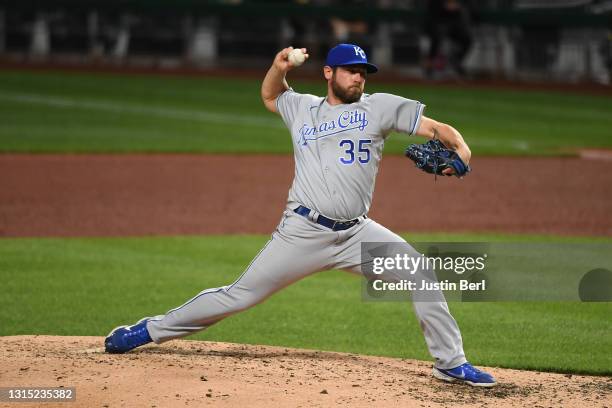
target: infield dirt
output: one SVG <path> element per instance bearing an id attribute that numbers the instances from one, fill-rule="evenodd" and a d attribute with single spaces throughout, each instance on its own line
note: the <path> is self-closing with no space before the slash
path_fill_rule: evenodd
<path id="1" fill-rule="evenodd" d="M 0 159 L 0 236 L 9 237 L 39 236 L 121 236 L 246 233 L 271 234 L 281 216 L 293 175 L 293 160 L 291 156 L 215 155 L 22 155 L 4 154 Z M 387 156 L 382 161 L 370 217 L 396 232 L 485 232 L 612 236 L 612 160 L 569 158 L 476 158 L 471 163 L 475 171 L 463 179 L 434 177 L 420 172 L 404 157 Z"/>
<path id="2" fill-rule="evenodd" d="M 14 336 L 0 338 L 0 378 L 2 386 L 76 387 L 76 403 L 50 404 L 43 406 L 106 407 L 181 407 L 188 406 L 273 407 L 277 406 L 308 407 L 348 406 L 353 407 L 589 407 L 610 407 L 612 403 L 612 378 L 488 368 L 500 383 L 492 389 L 475 388 L 465 385 L 443 383 L 431 377 L 431 363 L 411 360 L 263 346 L 195 341 L 173 341 L 160 346 L 147 346 L 123 355 L 110 355 L 102 352 L 103 337 Z M 36 406 L 20 402 L 19 407 Z"/>

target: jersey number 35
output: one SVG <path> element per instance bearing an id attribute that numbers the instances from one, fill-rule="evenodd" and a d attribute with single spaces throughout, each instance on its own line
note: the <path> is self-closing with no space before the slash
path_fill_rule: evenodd
<path id="1" fill-rule="evenodd" d="M 365 164 L 369 162 L 371 157 L 370 151 L 368 147 L 372 141 L 369 139 L 360 139 L 358 142 L 357 151 L 355 151 L 355 141 L 348 139 L 344 139 L 339 142 L 339 146 L 344 149 L 344 157 L 340 157 L 340 162 L 344 164 L 350 164 L 354 163 L 356 158 L 360 164 Z"/>

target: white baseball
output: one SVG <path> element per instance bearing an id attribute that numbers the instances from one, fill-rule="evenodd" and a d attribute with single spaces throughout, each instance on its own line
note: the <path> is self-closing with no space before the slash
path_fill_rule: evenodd
<path id="1" fill-rule="evenodd" d="M 294 49 L 289 52 L 288 56 L 288 60 L 292 65 L 296 67 L 299 66 L 303 64 L 306 58 L 304 53 L 303 53 L 301 49 Z"/>

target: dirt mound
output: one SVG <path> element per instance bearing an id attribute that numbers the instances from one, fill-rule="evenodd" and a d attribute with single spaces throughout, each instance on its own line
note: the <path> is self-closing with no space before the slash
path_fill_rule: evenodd
<path id="1" fill-rule="evenodd" d="M 475 406 L 513 407 L 538 406 L 604 407 L 612 405 L 612 378 L 569 375 L 490 368 L 500 384 L 492 389 L 480 389 L 463 385 L 442 383 L 430 376 L 431 363 L 412 360 L 252 345 L 194 341 L 173 341 L 161 346 L 147 346 L 124 355 L 110 355 L 102 352 L 102 337 L 12 336 L 0 338 L 0 387 L 76 387 L 76 407 L 113 407 L 120 406 L 175 407 L 211 405 L 245 407 L 292 406 L 325 407 L 335 405 L 349 405 L 353 407 L 391 406 L 414 407 Z"/>

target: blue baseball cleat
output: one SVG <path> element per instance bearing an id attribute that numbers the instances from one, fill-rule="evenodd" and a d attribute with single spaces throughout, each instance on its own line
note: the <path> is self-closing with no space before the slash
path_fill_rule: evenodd
<path id="1" fill-rule="evenodd" d="M 151 342 L 152 340 L 147 329 L 146 324 L 150 318 L 145 318 L 131 326 L 120 326 L 111 331 L 105 340 L 105 351 L 108 353 L 113 353 L 118 354 L 127 352 L 135 348 Z"/>
<path id="2" fill-rule="evenodd" d="M 465 363 L 452 369 L 447 370 L 434 367 L 433 370 L 433 375 L 438 379 L 449 382 L 461 382 L 466 383 L 472 386 L 485 387 L 491 387 L 496 385 L 496 381 L 491 375 L 472 366 L 469 362 Z"/>

